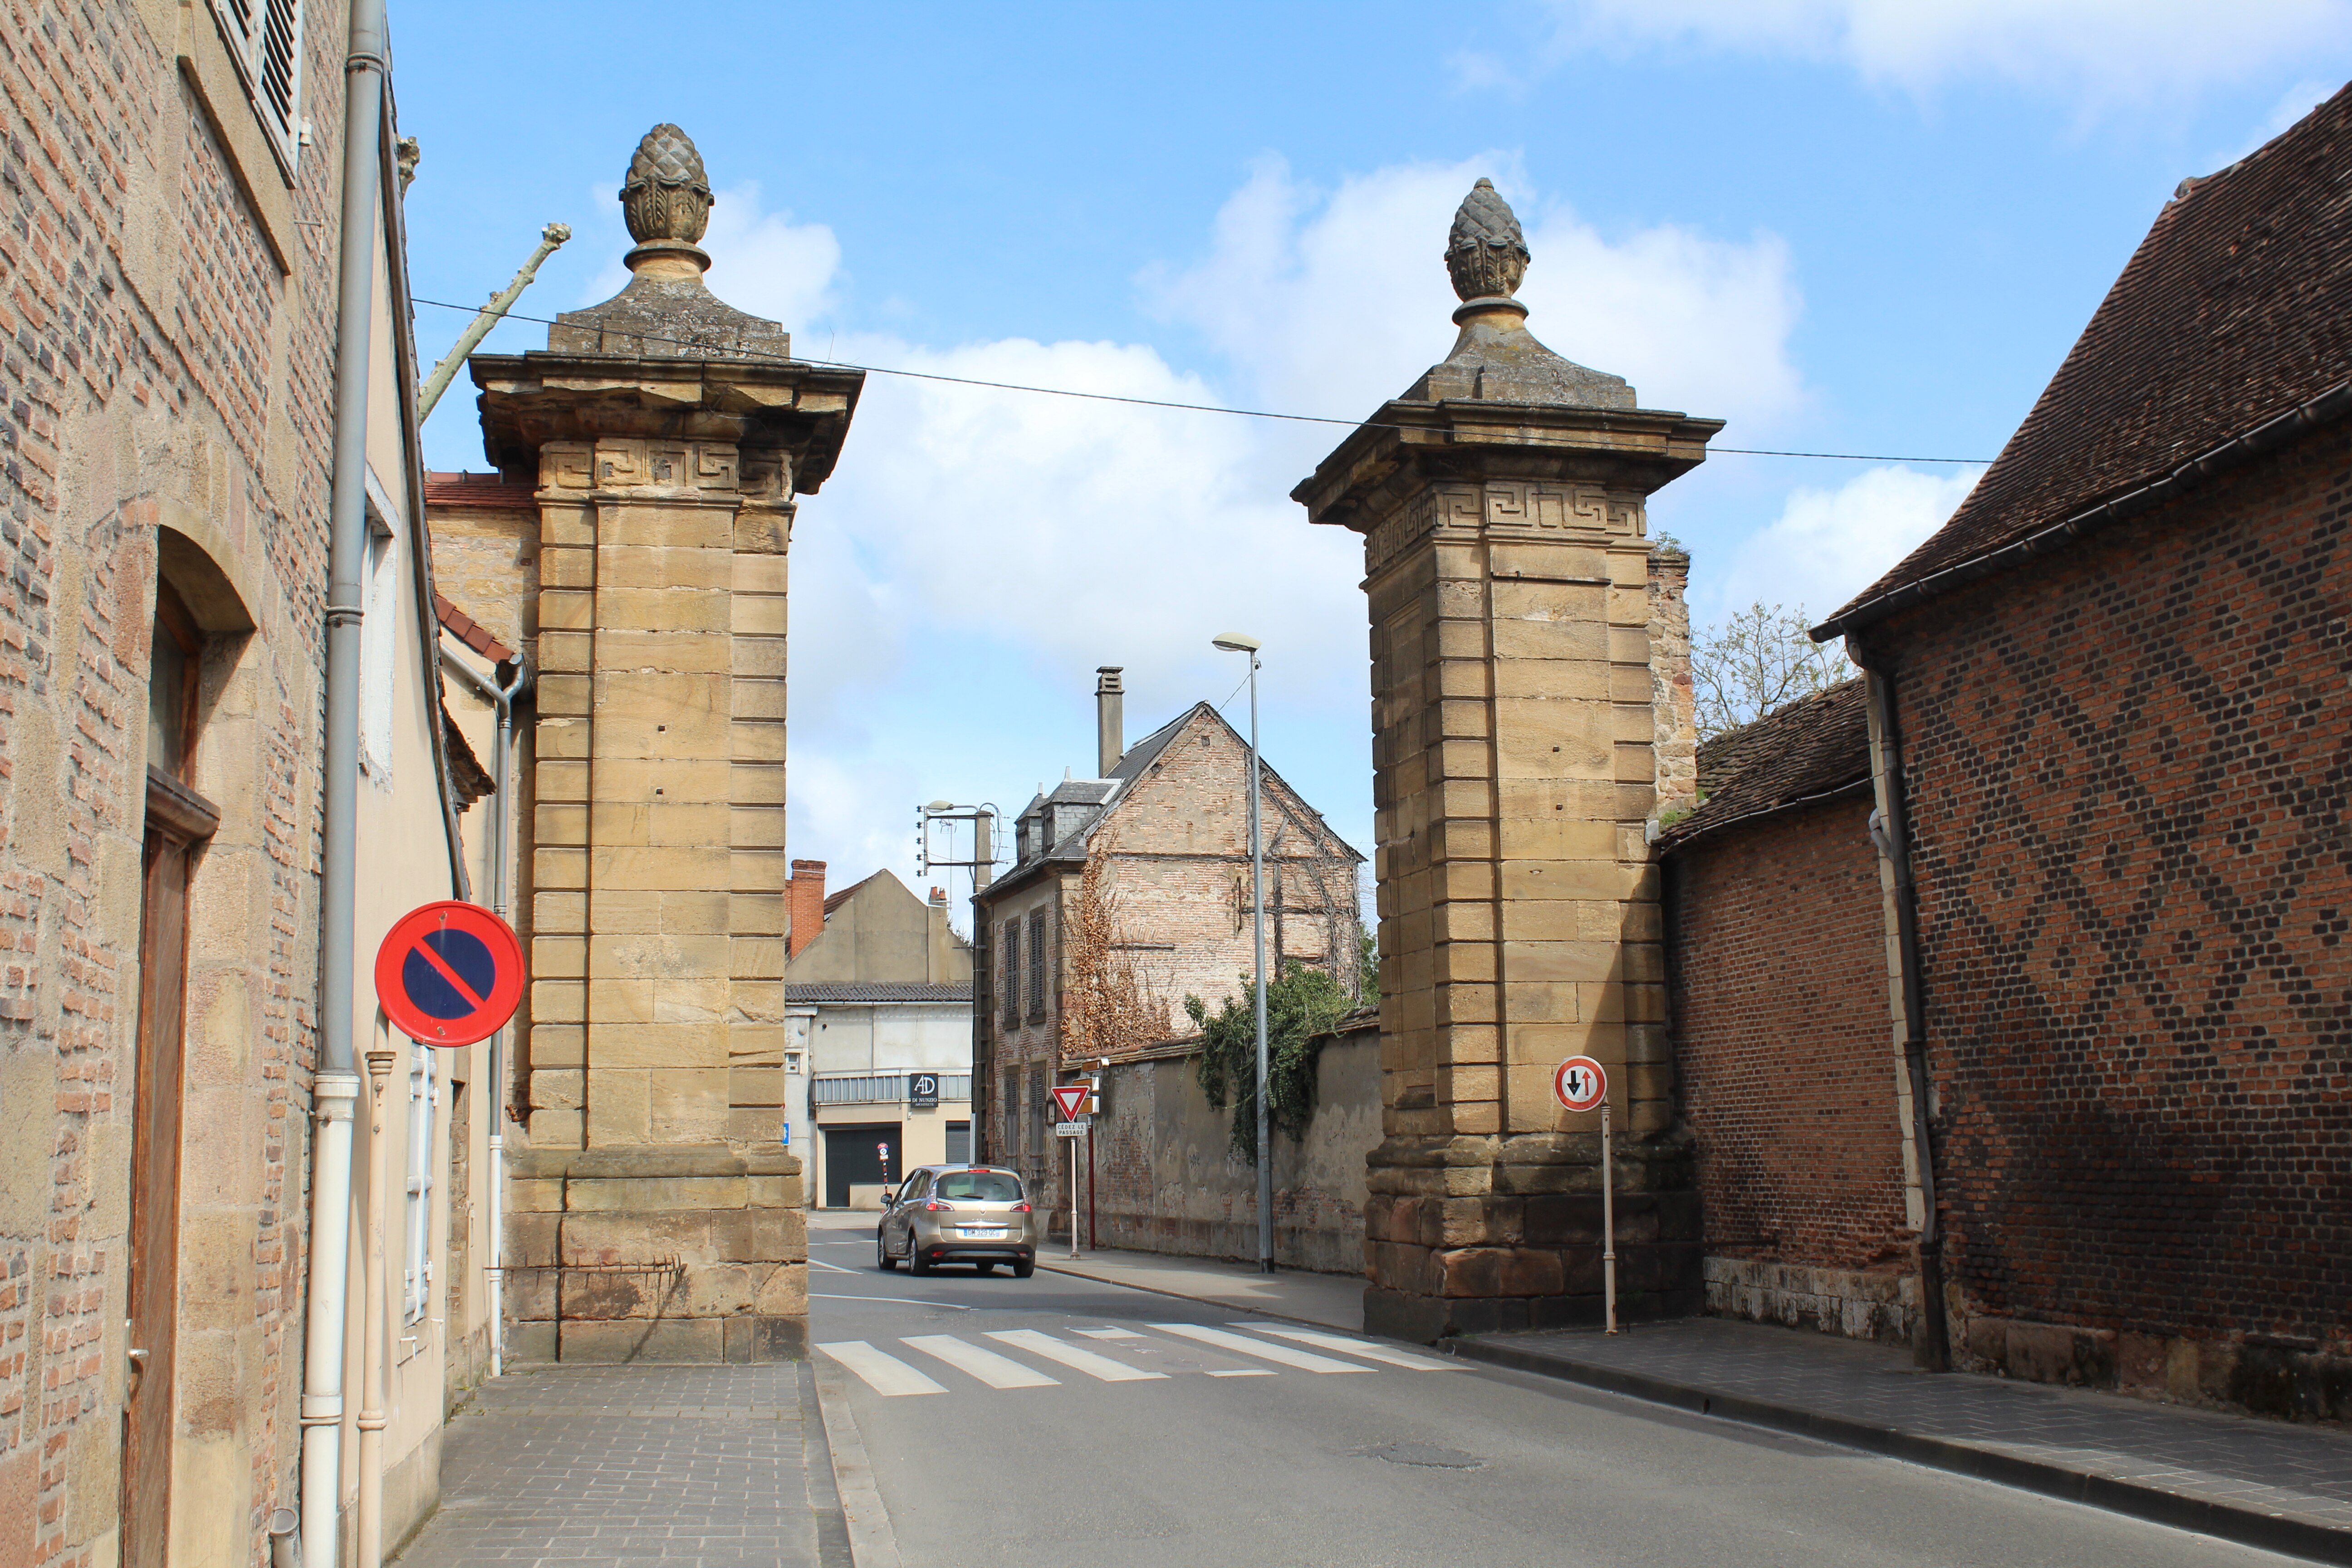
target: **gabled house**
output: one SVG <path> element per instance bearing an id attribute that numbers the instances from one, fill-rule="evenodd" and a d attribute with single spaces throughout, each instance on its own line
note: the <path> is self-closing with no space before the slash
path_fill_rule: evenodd
<path id="1" fill-rule="evenodd" d="M 984 945 L 974 1024 L 975 1112 L 983 1158 L 1019 1169 L 1034 1185 L 1058 1168 L 1048 1090 L 1056 1080 L 1192 1030 L 1181 1004 L 1196 994 L 1213 1010 L 1240 989 L 1255 961 L 1247 813 L 1248 743 L 1208 702 L 1198 703 L 1132 746 L 1123 749 L 1121 672 L 1106 667 L 1097 686 L 1100 776 L 1043 788 L 1015 819 L 1013 868 L 974 897 L 975 922 Z M 1272 767 L 1262 768 L 1268 972 L 1291 960 L 1328 967 L 1352 986 L 1359 958 L 1358 855 Z M 1075 1015 L 1068 1004 L 1073 989 L 1090 984 L 1125 993 L 1122 1005 Z"/>
<path id="2" fill-rule="evenodd" d="M 921 1164 L 970 1160 L 971 1152 L 972 947 L 950 928 L 943 889 L 919 899 L 887 868 L 828 896 L 825 861 L 794 860 L 787 890 L 788 958 L 784 971 L 786 1031 L 782 1067 L 735 1068 L 739 1075 L 761 1074 L 768 1087 L 755 1100 L 781 1107 L 785 1141 L 805 1161 L 807 1204 L 814 1208 L 874 1208 L 880 1188 Z"/>

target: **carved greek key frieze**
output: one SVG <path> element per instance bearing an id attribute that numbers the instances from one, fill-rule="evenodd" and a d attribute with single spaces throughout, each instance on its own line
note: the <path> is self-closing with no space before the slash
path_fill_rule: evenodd
<path id="1" fill-rule="evenodd" d="M 1423 491 L 1366 534 L 1367 574 L 1380 571 L 1414 545 L 1438 533 L 1484 534 L 1509 538 L 1566 533 L 1592 537 L 1644 535 L 1646 520 L 1641 500 L 1612 496 L 1603 486 L 1500 481 L 1479 486 L 1444 486 Z"/>
<path id="2" fill-rule="evenodd" d="M 1368 532 L 1366 540 L 1367 574 L 1379 571 L 1424 538 L 1440 533 L 1475 535 L 1481 523 L 1482 496 L 1475 486 L 1445 486 L 1424 490 Z"/>
<path id="3" fill-rule="evenodd" d="M 644 489 L 734 492 L 738 489 L 740 459 L 737 447 L 726 442 L 687 443 L 644 438 L 610 438 L 597 442 L 592 449 L 583 444 L 551 444 L 541 449 L 541 485 L 543 489 Z M 783 497 L 782 476 L 775 460 L 770 458 L 763 481 L 771 489 L 752 491 Z"/>
<path id="4" fill-rule="evenodd" d="M 593 487 L 593 450 L 584 444 L 551 444 L 541 447 L 540 485 L 542 489 L 583 489 Z"/>

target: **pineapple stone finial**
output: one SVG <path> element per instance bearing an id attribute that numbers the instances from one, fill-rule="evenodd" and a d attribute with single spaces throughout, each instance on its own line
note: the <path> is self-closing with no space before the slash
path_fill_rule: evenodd
<path id="1" fill-rule="evenodd" d="M 667 242 L 693 246 L 704 236 L 713 197 L 700 156 L 692 140 L 676 124 L 666 122 L 654 126 L 640 142 L 633 156 L 620 196 L 629 233 L 640 247 Z"/>
<path id="2" fill-rule="evenodd" d="M 1530 258 L 1520 224 L 1512 209 L 1486 178 L 1480 178 L 1456 212 L 1450 234 L 1445 261 L 1458 298 L 1465 301 L 1484 298 L 1507 298 L 1514 295 Z"/>

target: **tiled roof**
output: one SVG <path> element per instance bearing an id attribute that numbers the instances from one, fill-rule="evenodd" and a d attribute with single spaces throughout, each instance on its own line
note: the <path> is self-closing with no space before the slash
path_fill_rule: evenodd
<path id="1" fill-rule="evenodd" d="M 427 472 L 425 477 L 425 500 L 428 506 L 459 506 L 493 509 L 536 510 L 536 488 L 529 482 L 510 481 L 498 473 L 446 472 Z"/>
<path id="2" fill-rule="evenodd" d="M 2046 549 L 2137 505 L 2141 491 L 2203 458 L 2157 493 L 2158 500 L 2242 454 L 2223 447 L 2333 392 L 2352 376 L 2352 88 L 2345 89 L 2282 136 L 2213 176 L 2181 184 L 2029 415 L 1971 493 L 1944 527 L 1814 633 L 1822 637 L 1870 624 L 1921 598 L 2012 563 L 1981 558 L 2008 547 L 2022 561 L 2024 541 L 2077 518 L 2083 521 L 2040 542 Z M 2352 407 L 2348 393 L 2309 417 L 2332 416 Z M 2110 501 L 2116 510 L 2084 517 Z"/>
<path id="3" fill-rule="evenodd" d="M 1869 784 L 1865 679 L 1858 677 L 1784 707 L 1760 720 L 1712 739 L 1699 749 L 1698 778 L 1706 797 L 1700 805 L 1660 833 L 1660 844 L 1671 853 L 1715 828 Z"/>
<path id="4" fill-rule="evenodd" d="M 957 984 L 823 982 L 797 983 L 786 978 L 786 1003 L 970 1003 L 974 993 L 969 982 Z"/>
<path id="5" fill-rule="evenodd" d="M 478 653 L 496 663 L 509 663 L 520 657 L 444 595 L 436 592 L 434 596 L 436 612 L 442 626 Z"/>

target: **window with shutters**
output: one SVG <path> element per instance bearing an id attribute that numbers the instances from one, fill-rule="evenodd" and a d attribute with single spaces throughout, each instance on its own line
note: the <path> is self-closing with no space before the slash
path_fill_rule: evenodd
<path id="1" fill-rule="evenodd" d="M 413 1324 L 425 1314 L 429 1304 L 433 1273 L 430 1248 L 431 1192 L 435 1121 L 439 1098 L 435 1050 L 420 1045 L 410 1046 L 408 1136 L 405 1167 L 405 1262 L 404 1279 L 404 1321 Z"/>
<path id="2" fill-rule="evenodd" d="M 301 0 L 210 0 L 226 44 L 237 65 L 244 85 L 281 159 L 290 173 L 298 160 L 302 125 L 300 85 Z"/>
<path id="3" fill-rule="evenodd" d="M 1005 923 L 1003 929 L 1002 943 L 1003 973 L 1003 1013 L 1005 1026 L 1017 1029 L 1021 1021 L 1020 1001 L 1022 979 L 1020 941 L 1021 928 L 1016 918 Z"/>
<path id="4" fill-rule="evenodd" d="M 1045 910 L 1039 909 L 1032 912 L 1029 918 L 1028 943 L 1028 1016 L 1033 1021 L 1043 1020 L 1046 1014 L 1045 947 Z"/>

